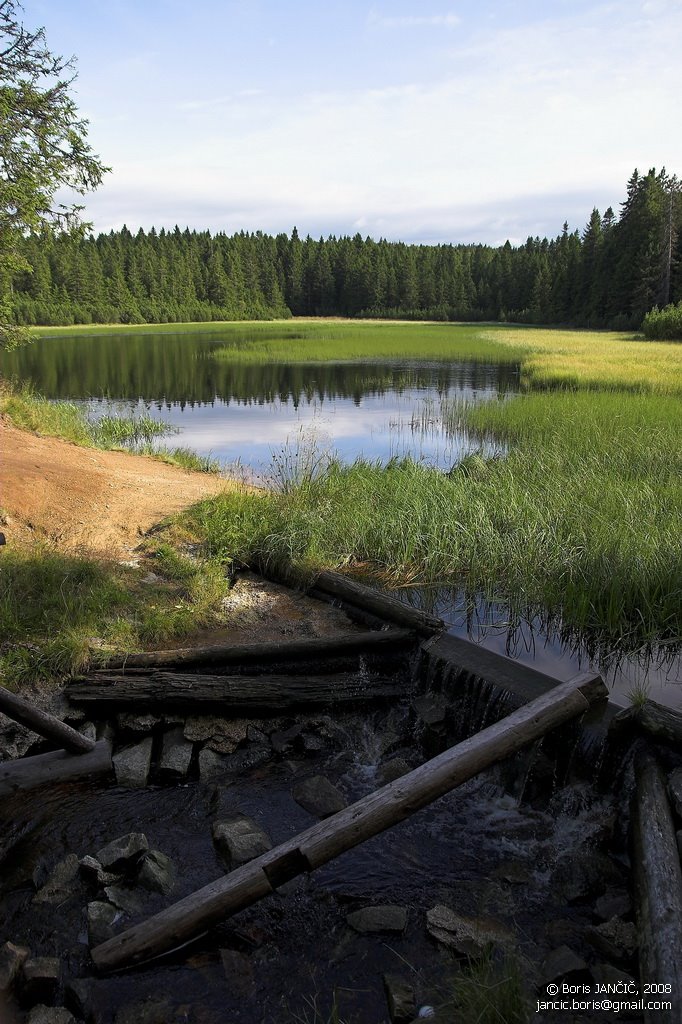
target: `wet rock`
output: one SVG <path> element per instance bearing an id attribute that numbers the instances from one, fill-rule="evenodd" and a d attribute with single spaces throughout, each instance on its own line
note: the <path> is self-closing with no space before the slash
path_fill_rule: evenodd
<path id="1" fill-rule="evenodd" d="M 303 730 L 301 724 L 297 724 L 285 730 L 280 730 L 273 732 L 270 738 L 271 745 L 275 752 L 281 755 L 286 755 L 291 753 L 296 749 L 302 747 L 303 743 L 301 736 Z"/>
<path id="2" fill-rule="evenodd" d="M 582 927 L 578 922 L 568 919 L 559 919 L 548 923 L 545 929 L 545 934 L 548 944 L 552 946 L 569 945 L 575 944 L 580 945 L 582 941 Z"/>
<path id="3" fill-rule="evenodd" d="M 74 893 L 79 870 L 79 864 L 78 857 L 74 854 L 69 854 L 66 858 L 58 863 L 53 870 L 45 883 L 34 896 L 34 902 L 60 905 Z"/>
<path id="4" fill-rule="evenodd" d="M 402 934 L 406 930 L 408 916 L 406 908 L 396 905 L 380 905 L 363 908 L 348 914 L 346 918 L 347 923 L 356 931 L 362 934 L 382 932 Z"/>
<path id="5" fill-rule="evenodd" d="M 595 982 L 601 985 L 616 984 L 620 983 L 629 986 L 638 987 L 636 981 L 632 976 L 608 963 L 598 963 L 591 967 L 590 972 Z"/>
<path id="6" fill-rule="evenodd" d="M 80 1018 L 90 1022 L 95 1015 L 94 982 L 89 979 L 71 979 L 66 983 L 64 997 L 68 1008 Z"/>
<path id="7" fill-rule="evenodd" d="M 589 969 L 585 961 L 566 945 L 562 945 L 550 953 L 546 958 L 541 967 L 540 977 L 542 987 L 557 980 L 583 974 Z"/>
<path id="8" fill-rule="evenodd" d="M 393 1024 L 407 1024 L 415 1018 L 417 1011 L 414 989 L 402 978 L 391 974 L 383 974 L 383 981 L 386 994 L 390 1018 Z"/>
<path id="9" fill-rule="evenodd" d="M 169 1000 L 164 998 L 152 997 L 149 999 L 125 1006 L 116 1013 L 113 1024 L 170 1024 L 170 1022 L 178 1019 Z"/>
<path id="10" fill-rule="evenodd" d="M 304 753 L 312 757 L 322 753 L 326 747 L 326 742 L 322 737 L 314 733 L 306 732 L 302 736 L 302 743 Z"/>
<path id="11" fill-rule="evenodd" d="M 254 994 L 255 986 L 255 981 L 252 963 L 247 955 L 231 949 L 221 949 L 220 954 L 222 965 L 229 988 L 231 992 L 241 998 L 249 998 Z"/>
<path id="12" fill-rule="evenodd" d="M 347 807 L 347 801 L 339 789 L 324 776 L 316 775 L 305 779 L 295 785 L 292 792 L 294 800 L 308 812 L 320 818 L 325 818 Z"/>
<path id="13" fill-rule="evenodd" d="M 96 741 L 97 739 L 97 727 L 92 721 L 87 721 L 82 723 L 78 731 L 89 739 Z"/>
<path id="14" fill-rule="evenodd" d="M 267 734 L 263 730 L 252 724 L 248 724 L 246 736 L 248 741 L 260 745 L 268 745 L 269 741 Z"/>
<path id="15" fill-rule="evenodd" d="M 207 782 L 220 777 L 227 773 L 227 768 L 225 764 L 225 758 L 211 749 L 204 747 L 199 754 L 199 771 L 201 782 Z"/>
<path id="16" fill-rule="evenodd" d="M 403 757 L 395 757 L 379 766 L 377 773 L 378 780 L 381 785 L 385 785 L 401 777 L 412 770 L 410 765 Z"/>
<path id="17" fill-rule="evenodd" d="M 629 895 L 625 892 L 613 891 L 609 891 L 602 896 L 595 902 L 594 909 L 596 916 L 603 921 L 607 921 L 615 917 L 624 917 L 631 913 L 632 909 L 632 905 Z"/>
<path id="18" fill-rule="evenodd" d="M 514 943 L 513 933 L 502 923 L 488 917 L 468 918 L 443 905 L 438 905 L 427 911 L 427 931 L 439 943 L 453 950 L 460 956 L 481 956 L 489 944 L 508 947 Z"/>
<path id="19" fill-rule="evenodd" d="M 616 917 L 600 925 L 587 929 L 586 938 L 597 951 L 608 958 L 616 961 L 629 960 L 634 954 L 638 945 L 636 926 L 632 923 L 627 923 Z"/>
<path id="20" fill-rule="evenodd" d="M 121 911 L 110 903 L 101 901 L 91 901 L 87 907 L 87 919 L 88 943 L 91 948 L 100 944 L 113 936 L 115 923 L 121 918 Z"/>
<path id="21" fill-rule="evenodd" d="M 102 867 L 110 871 L 124 871 L 130 868 L 149 850 L 148 838 L 142 833 L 130 833 L 117 838 L 98 851 L 97 860 L 101 863 Z"/>
<path id="22" fill-rule="evenodd" d="M 143 733 L 145 734 L 149 733 L 160 723 L 161 719 L 153 714 L 138 715 L 131 713 L 121 713 L 116 716 L 116 724 L 119 730 L 123 732 Z"/>
<path id="23" fill-rule="evenodd" d="M 130 788 L 144 788 L 147 784 L 150 770 L 152 749 L 152 737 L 148 737 L 140 743 L 123 749 L 117 752 L 112 759 L 118 785 Z"/>
<path id="24" fill-rule="evenodd" d="M 7 941 L 0 948 L 0 992 L 7 992 L 11 987 L 14 980 L 19 973 L 23 965 L 30 956 L 30 951 L 27 947 L 19 946 Z"/>
<path id="25" fill-rule="evenodd" d="M 677 768 L 670 776 L 668 780 L 668 790 L 671 803 L 678 817 L 682 819 L 682 768 Z"/>
<path id="26" fill-rule="evenodd" d="M 186 777 L 190 765 L 193 749 L 193 743 L 184 737 L 182 726 L 163 733 L 162 750 L 159 765 L 159 772 L 170 779 L 178 779 Z"/>
<path id="27" fill-rule="evenodd" d="M 165 895 L 169 894 L 173 888 L 175 880 L 175 871 L 173 863 L 169 857 L 157 850 L 151 850 L 144 857 L 137 878 L 138 884 L 147 890 L 159 892 Z"/>
<path id="28" fill-rule="evenodd" d="M 270 850 L 272 846 L 270 839 L 263 829 L 251 819 L 242 816 L 229 821 L 220 821 L 215 823 L 212 830 L 213 840 L 221 856 L 226 863 L 229 869 L 233 869 Z"/>
<path id="29" fill-rule="evenodd" d="M 492 873 L 493 877 L 497 878 L 502 880 L 510 885 L 528 885 L 532 878 L 532 872 L 529 866 L 525 862 L 518 860 L 514 860 L 499 865 Z"/>
<path id="30" fill-rule="evenodd" d="M 561 858 L 553 874 L 552 883 L 568 903 L 573 903 L 590 898 L 610 885 L 618 885 L 622 877 L 621 872 L 608 856 L 596 850 L 582 850 L 577 855 Z"/>
<path id="31" fill-rule="evenodd" d="M 227 719 L 218 717 L 200 716 L 187 718 L 184 728 L 184 738 L 189 741 L 196 742 L 206 742 L 208 747 L 219 753 L 228 754 L 234 752 L 242 741 L 246 740 L 249 721 L 242 719 Z"/>
<path id="32" fill-rule="evenodd" d="M 77 1024 L 76 1020 L 69 1010 L 63 1007 L 52 1007 L 41 1004 L 33 1007 L 28 1018 L 27 1024 Z"/>
<path id="33" fill-rule="evenodd" d="M 30 1005 L 51 1001 L 59 985 L 61 976 L 61 964 L 59 959 L 55 957 L 38 957 L 26 959 L 22 967 L 22 997 Z"/>
<path id="34" fill-rule="evenodd" d="M 446 716 L 446 705 L 444 701 L 427 695 L 419 697 L 412 701 L 412 707 L 420 721 L 425 725 L 431 727 L 444 725 Z"/>
<path id="35" fill-rule="evenodd" d="M 233 773 L 239 773 L 251 770 L 269 761 L 272 756 L 272 748 L 268 745 L 253 745 L 241 750 L 236 751 L 225 758 L 223 763 L 226 770 Z"/>
<path id="36" fill-rule="evenodd" d="M 139 899 L 131 889 L 122 886 L 112 885 L 105 887 L 104 891 L 108 901 L 116 908 L 128 915 L 134 916 L 141 911 L 142 905 Z"/>
<path id="37" fill-rule="evenodd" d="M 108 885 L 116 883 L 120 877 L 117 873 L 105 871 L 99 861 L 94 857 L 87 855 L 79 860 L 79 868 L 81 873 L 88 881 L 95 882 L 101 885 Z"/>

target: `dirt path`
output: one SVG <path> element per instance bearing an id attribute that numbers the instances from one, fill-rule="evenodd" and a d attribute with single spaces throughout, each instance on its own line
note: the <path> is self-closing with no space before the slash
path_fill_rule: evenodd
<path id="1" fill-rule="evenodd" d="M 116 558 L 127 554 L 139 543 L 140 535 L 162 519 L 206 497 L 234 486 L 229 481 L 206 474 L 190 472 L 149 458 L 125 453 L 83 448 L 57 438 L 41 436 L 16 429 L 3 417 L 0 421 L 0 504 L 5 522 L 2 527 L 8 546 L 39 538 L 54 543 L 61 549 L 86 549 Z"/>

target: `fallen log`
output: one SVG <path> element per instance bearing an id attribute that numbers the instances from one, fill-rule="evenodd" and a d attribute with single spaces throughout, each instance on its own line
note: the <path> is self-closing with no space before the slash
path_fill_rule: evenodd
<path id="1" fill-rule="evenodd" d="M 646 1010 L 648 1000 L 644 1000 L 644 1018 L 647 1023 L 678 1024 L 682 991 L 682 873 L 673 820 L 664 779 L 657 761 L 648 752 L 640 752 L 635 759 L 635 793 L 633 797 L 631 835 L 635 888 L 636 917 L 638 926 L 640 975 L 642 986 L 655 981 L 656 992 L 667 991 L 667 995 L 653 997 L 668 1002 L 671 1009 Z"/>
<path id="2" fill-rule="evenodd" d="M 634 731 L 643 732 L 657 742 L 665 741 L 682 748 L 682 713 L 649 700 L 641 706 L 623 709 L 616 714 L 611 723 L 610 730 L 616 733 Z"/>
<path id="3" fill-rule="evenodd" d="M 61 750 L 0 763 L 0 797 L 9 795 L 18 791 L 28 790 L 53 783 L 71 781 L 89 776 L 108 773 L 112 770 L 111 743 L 106 740 L 99 740 L 89 752 L 74 755 Z"/>
<path id="4" fill-rule="evenodd" d="M 252 644 L 226 644 L 140 653 L 109 659 L 104 667 L 106 672 L 115 669 L 197 667 L 206 665 L 239 666 L 248 664 L 311 659 L 331 656 L 360 654 L 369 651 L 380 653 L 385 650 L 410 644 L 415 638 L 414 632 L 406 629 L 388 629 L 388 630 L 346 634 L 338 636 Z"/>
<path id="5" fill-rule="evenodd" d="M 341 574 L 330 571 L 323 571 L 315 578 L 314 585 L 315 589 L 368 611 L 382 619 L 414 630 L 421 635 L 430 636 L 444 628 L 443 620 L 408 605 L 384 592 L 357 582 Z"/>
<path id="6" fill-rule="evenodd" d="M 151 708 L 160 705 L 165 709 L 183 709 L 196 711 L 199 706 L 219 708 L 223 714 L 271 716 L 297 708 L 357 705 L 396 698 L 405 694 L 411 684 L 384 678 L 359 678 L 357 673 L 314 676 L 263 675 L 259 676 L 228 676 L 158 672 L 145 676 L 127 676 L 98 674 L 95 680 L 75 680 L 67 685 L 65 692 L 70 702 L 80 705 L 95 705 L 98 709 Z"/>
<path id="7" fill-rule="evenodd" d="M 8 691 L 4 687 L 0 687 L 0 709 L 4 714 L 42 736 L 53 741 L 60 747 L 74 754 L 82 754 L 91 751 L 95 745 L 95 741 L 83 735 L 67 725 L 51 714 L 38 709 L 22 698 Z"/>
<path id="8" fill-rule="evenodd" d="M 300 873 L 312 871 L 349 849 L 403 820 L 492 764 L 502 760 L 541 737 L 548 731 L 585 712 L 593 702 L 604 699 L 608 691 L 599 676 L 582 674 L 514 712 L 509 716 L 382 788 L 187 897 L 158 914 L 97 946 L 91 952 L 94 963 L 100 971 L 109 971 L 142 962 L 183 944 L 220 921 L 252 904 Z"/>

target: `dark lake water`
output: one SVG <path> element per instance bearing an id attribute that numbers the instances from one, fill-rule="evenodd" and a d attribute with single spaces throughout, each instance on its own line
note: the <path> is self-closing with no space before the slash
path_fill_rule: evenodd
<path id="1" fill-rule="evenodd" d="M 29 381 L 47 398 L 88 402 L 94 415 L 113 412 L 128 415 L 145 411 L 173 425 L 180 433 L 167 441 L 213 455 L 227 468 L 239 462 L 250 476 L 267 476 L 273 452 L 287 445 L 316 442 L 349 462 L 359 456 L 383 461 L 408 454 L 445 470 L 470 450 L 480 447 L 456 421 L 456 403 L 486 400 L 518 389 L 518 369 L 514 366 L 405 360 L 294 364 L 270 363 L 236 363 L 215 357 L 224 340 L 218 334 L 146 335 L 48 338 L 2 357 L 0 373 Z"/>

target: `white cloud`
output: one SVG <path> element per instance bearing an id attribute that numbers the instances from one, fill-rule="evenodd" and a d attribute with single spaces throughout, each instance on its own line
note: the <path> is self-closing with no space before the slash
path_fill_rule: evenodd
<path id="1" fill-rule="evenodd" d="M 372 9 L 368 17 L 369 24 L 389 28 L 436 27 L 454 28 L 461 24 L 461 19 L 457 14 L 451 13 L 431 15 L 406 15 L 400 16 L 382 15 Z"/>

